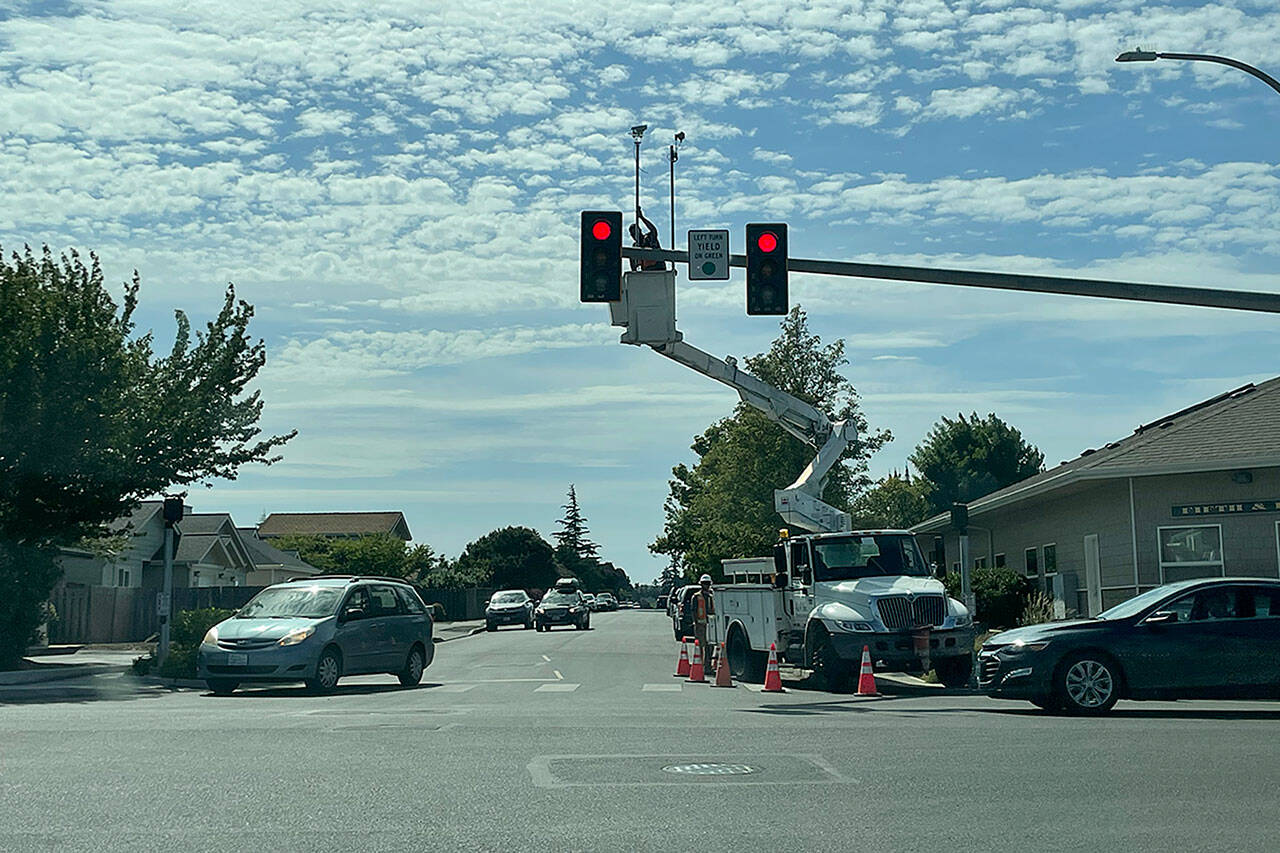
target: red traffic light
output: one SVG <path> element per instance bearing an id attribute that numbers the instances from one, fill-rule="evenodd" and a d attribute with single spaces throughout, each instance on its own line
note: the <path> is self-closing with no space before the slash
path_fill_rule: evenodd
<path id="1" fill-rule="evenodd" d="M 776 250 L 778 243 L 776 235 L 767 231 L 760 234 L 757 239 L 757 246 L 762 252 L 771 253 Z"/>
<path id="2" fill-rule="evenodd" d="M 603 241 L 609 239 L 613 230 L 609 222 L 602 220 L 598 220 L 593 224 L 591 233 L 596 240 Z"/>

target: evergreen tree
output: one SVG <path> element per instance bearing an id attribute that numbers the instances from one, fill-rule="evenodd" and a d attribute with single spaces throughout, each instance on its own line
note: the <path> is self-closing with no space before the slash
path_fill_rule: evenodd
<path id="1" fill-rule="evenodd" d="M 599 552 L 598 546 L 587 538 L 588 530 L 585 517 L 582 513 L 576 495 L 575 484 L 570 484 L 567 496 L 567 504 L 563 506 L 566 515 L 556 522 L 561 529 L 552 534 L 560 549 L 574 554 L 587 561 L 597 561 Z"/>
<path id="2" fill-rule="evenodd" d="M 910 457 L 910 461 L 928 483 L 926 490 L 931 515 L 946 512 L 955 501 L 970 501 L 1043 471 L 1044 454 L 1023 439 L 1020 432 L 992 413 L 983 419 L 974 412 L 967 418 L 961 412 L 954 420 L 944 417 L 932 428 Z"/>

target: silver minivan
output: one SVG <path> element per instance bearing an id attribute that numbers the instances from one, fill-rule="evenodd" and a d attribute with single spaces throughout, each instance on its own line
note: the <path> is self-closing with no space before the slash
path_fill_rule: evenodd
<path id="1" fill-rule="evenodd" d="M 264 589 L 229 618 L 209 629 L 198 650 L 197 673 L 214 694 L 228 694 L 242 683 L 302 681 L 315 692 L 332 691 L 341 676 L 377 673 L 396 675 L 404 686 L 416 685 L 433 659 L 432 620 L 415 588 L 397 579 L 361 576 L 326 576 L 293 580 Z"/>

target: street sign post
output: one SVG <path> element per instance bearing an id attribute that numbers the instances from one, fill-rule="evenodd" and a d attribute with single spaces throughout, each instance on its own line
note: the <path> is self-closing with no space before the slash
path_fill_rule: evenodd
<path id="1" fill-rule="evenodd" d="M 729 230 L 691 230 L 687 231 L 688 243 L 688 276 L 690 280 L 728 280 L 730 276 L 729 241 Z"/>

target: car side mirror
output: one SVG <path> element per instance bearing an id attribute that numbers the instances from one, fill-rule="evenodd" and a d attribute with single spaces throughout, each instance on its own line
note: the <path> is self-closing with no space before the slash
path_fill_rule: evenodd
<path id="1" fill-rule="evenodd" d="M 803 566 L 799 568 L 799 579 L 802 585 L 810 585 L 812 582 L 812 574 L 811 569 L 807 566 Z"/>
<path id="2" fill-rule="evenodd" d="M 1161 611 L 1148 616 L 1143 623 L 1147 625 L 1159 625 L 1170 624 L 1178 622 L 1178 614 L 1173 611 Z"/>
<path id="3" fill-rule="evenodd" d="M 343 621 L 355 621 L 363 618 L 365 614 L 363 609 L 358 607 L 348 607 L 343 612 L 342 617 Z"/>

